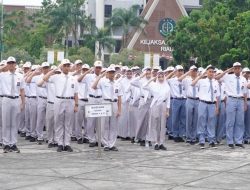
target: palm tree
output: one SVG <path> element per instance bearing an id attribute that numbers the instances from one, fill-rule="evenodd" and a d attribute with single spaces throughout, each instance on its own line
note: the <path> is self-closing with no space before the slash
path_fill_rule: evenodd
<path id="1" fill-rule="evenodd" d="M 123 31 L 122 40 L 122 47 L 125 48 L 127 44 L 128 36 L 131 29 L 137 29 L 141 28 L 142 30 L 142 24 L 147 24 L 147 22 L 142 16 L 138 16 L 140 7 L 139 5 L 133 5 L 133 6 L 128 9 L 129 10 L 122 8 L 118 8 L 113 10 L 112 16 L 110 19 L 111 24 L 111 28 L 114 28 L 121 27 Z"/>
<path id="2" fill-rule="evenodd" d="M 89 40 L 90 40 L 97 43 L 97 49 L 96 51 L 97 59 L 101 60 L 101 59 L 103 55 L 103 51 L 105 47 L 111 52 L 115 44 L 115 40 L 111 37 L 110 30 L 107 28 L 100 28 L 102 29 L 95 28 L 95 31 L 91 34 L 85 35 L 85 38 L 89 38 Z"/>

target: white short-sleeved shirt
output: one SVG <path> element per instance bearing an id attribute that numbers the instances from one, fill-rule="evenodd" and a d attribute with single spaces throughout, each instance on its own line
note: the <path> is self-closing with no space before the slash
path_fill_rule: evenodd
<path id="1" fill-rule="evenodd" d="M 2 95 L 13 96 L 19 96 L 20 94 L 20 89 L 24 89 L 24 86 L 23 75 L 19 73 L 15 72 L 14 75 L 14 88 L 15 86 L 14 90 L 14 94 L 11 94 L 12 80 L 12 73 L 8 71 L 9 72 L 6 72 L 0 73 L 0 80 L 2 91 Z"/>
<path id="2" fill-rule="evenodd" d="M 218 82 L 214 79 L 212 79 L 213 93 L 213 100 L 211 100 L 211 95 L 210 80 L 207 78 L 203 79 L 200 79 L 197 83 L 198 88 L 199 90 L 198 95 L 200 100 L 212 102 L 218 101 L 217 100 L 216 98 L 220 96 Z"/>
<path id="3" fill-rule="evenodd" d="M 247 92 L 247 81 L 243 76 L 239 76 L 240 88 L 240 92 L 238 95 L 237 90 L 237 76 L 234 74 L 227 74 L 220 80 L 222 81 L 226 84 L 225 85 L 226 92 L 228 96 L 239 97 L 243 97 Z"/>
<path id="4" fill-rule="evenodd" d="M 47 98 L 47 101 L 50 102 L 55 102 L 55 84 L 51 82 L 47 82 L 46 85 L 47 91 L 47 96 L 48 94 Z"/>
<path id="5" fill-rule="evenodd" d="M 88 88 L 88 95 L 99 96 L 101 96 L 102 93 L 100 89 L 93 89 L 92 86 L 93 84 L 96 80 L 98 76 L 95 74 L 87 74 L 83 79 L 81 82 L 84 83 L 86 83 Z"/>
<path id="6" fill-rule="evenodd" d="M 102 98 L 105 99 L 117 100 L 119 96 L 122 96 L 123 94 L 122 92 L 120 83 L 115 81 L 111 81 L 106 79 L 101 79 L 98 84 L 97 87 L 97 89 L 100 89 L 102 93 Z M 113 85 L 113 89 L 112 87 Z"/>
<path id="7" fill-rule="evenodd" d="M 44 87 L 40 87 L 38 85 L 36 89 L 37 89 L 37 96 L 47 97 L 47 89 Z M 35 83 L 37 85 L 37 83 L 43 79 L 44 75 L 45 74 L 40 74 L 42 75 L 35 76 L 32 78 L 31 83 Z"/>
<path id="8" fill-rule="evenodd" d="M 132 79 L 128 79 L 126 76 L 124 79 L 123 77 L 120 81 L 119 79 L 120 86 L 121 84 L 121 89 L 123 94 L 122 101 L 124 103 L 129 101 L 130 100 L 131 92 L 129 89 L 131 81 L 132 81 Z"/>
<path id="9" fill-rule="evenodd" d="M 227 96 L 226 92 L 225 83 L 223 82 L 218 82 L 219 89 L 220 93 L 220 100 L 224 100 Z"/>
<path id="10" fill-rule="evenodd" d="M 198 98 L 198 86 L 197 84 L 194 86 L 191 85 L 193 81 L 194 80 L 190 77 L 188 77 L 184 79 L 183 82 L 184 87 L 186 90 L 186 97 Z M 197 91 L 196 92 L 195 95 L 193 90 Z M 193 89 L 194 87 L 196 89 Z"/>
<path id="11" fill-rule="evenodd" d="M 54 83 L 55 87 L 55 96 L 64 97 L 74 97 L 75 94 L 78 93 L 78 84 L 76 80 L 72 75 L 68 75 L 67 86 L 64 94 L 63 95 L 64 85 L 66 81 L 66 75 L 62 73 L 60 74 L 58 74 L 51 76 L 48 82 L 50 82 Z"/>
<path id="12" fill-rule="evenodd" d="M 149 85 L 146 89 L 150 89 L 149 90 L 153 96 L 153 99 L 151 103 L 150 107 L 153 107 L 154 105 L 158 105 L 157 106 L 165 102 L 167 106 L 167 108 L 170 108 L 170 99 L 171 95 L 170 88 L 167 82 L 162 83 L 156 82 L 151 82 Z"/>
<path id="13" fill-rule="evenodd" d="M 87 99 L 88 97 L 88 85 L 86 81 L 84 80 L 80 81 L 82 82 L 78 82 L 78 98 L 81 99 Z M 78 79 L 79 75 L 75 76 L 76 77 L 76 81 Z"/>
<path id="14" fill-rule="evenodd" d="M 174 98 L 185 98 L 186 96 L 186 92 L 184 91 L 186 91 L 185 87 L 182 82 L 183 81 L 179 81 L 177 77 L 173 77 L 175 78 L 172 78 L 168 80 L 167 80 L 170 87 L 171 92 L 171 96 Z M 181 94 L 180 91 L 180 86 L 182 90 L 181 89 Z"/>

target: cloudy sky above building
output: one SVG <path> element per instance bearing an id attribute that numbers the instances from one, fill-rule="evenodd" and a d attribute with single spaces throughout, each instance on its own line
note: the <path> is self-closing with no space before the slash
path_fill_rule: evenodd
<path id="1" fill-rule="evenodd" d="M 38 6 L 36 5 L 41 5 L 42 0 L 3 0 L 3 4 L 10 5 L 33 5 Z M 1 0 L 0 1 L 1 3 Z"/>

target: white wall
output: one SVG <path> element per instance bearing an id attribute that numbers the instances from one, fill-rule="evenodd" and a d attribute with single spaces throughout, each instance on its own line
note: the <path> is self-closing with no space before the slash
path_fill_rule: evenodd
<path id="1" fill-rule="evenodd" d="M 181 2 L 182 2 L 184 6 L 199 6 L 199 0 L 181 0 Z"/>

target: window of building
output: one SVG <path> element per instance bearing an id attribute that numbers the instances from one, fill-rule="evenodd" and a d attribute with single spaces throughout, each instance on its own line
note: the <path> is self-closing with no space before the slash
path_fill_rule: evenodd
<path id="1" fill-rule="evenodd" d="M 112 15 L 112 5 L 105 5 L 105 10 L 104 14 L 106 18 L 109 17 L 113 16 Z"/>
<path id="2" fill-rule="evenodd" d="M 119 53 L 119 52 L 121 48 L 122 43 L 121 40 L 116 40 L 115 51 L 115 53 Z"/>
<path id="3" fill-rule="evenodd" d="M 203 0 L 199 0 L 199 5 L 203 5 Z"/>

